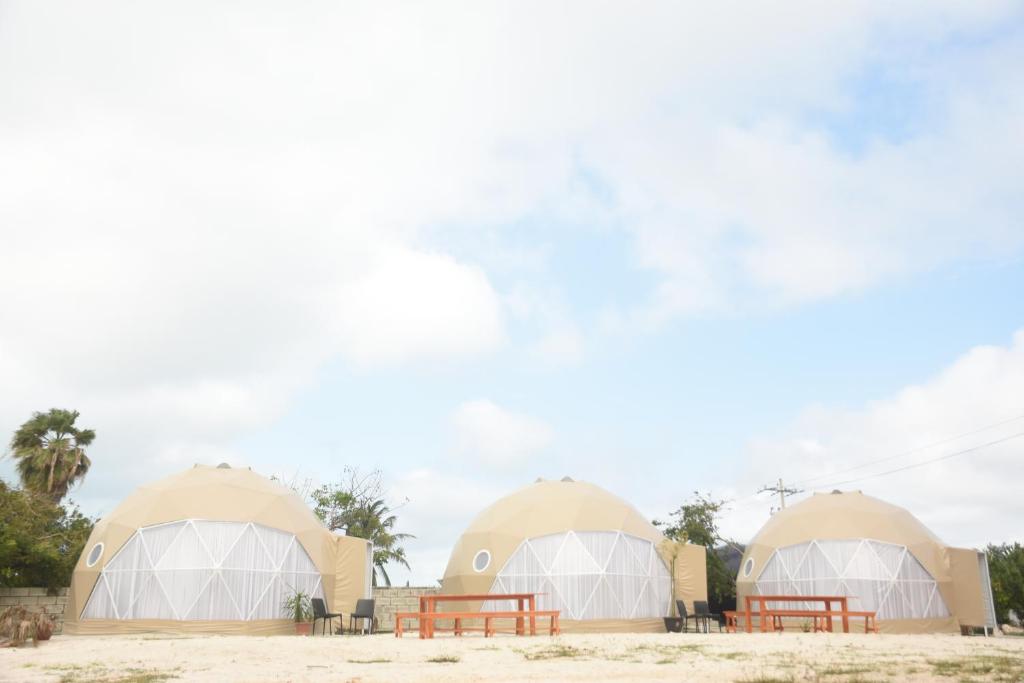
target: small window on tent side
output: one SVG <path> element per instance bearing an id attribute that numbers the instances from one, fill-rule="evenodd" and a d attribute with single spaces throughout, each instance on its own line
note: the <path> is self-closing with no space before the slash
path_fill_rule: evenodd
<path id="1" fill-rule="evenodd" d="M 86 567 L 92 567 L 97 563 L 103 554 L 104 545 L 101 541 L 93 546 L 86 560 Z"/>
<path id="2" fill-rule="evenodd" d="M 477 573 L 482 572 L 487 569 L 491 560 L 491 556 L 489 550 L 480 550 L 475 554 L 473 561 L 473 568 Z"/>
<path id="3" fill-rule="evenodd" d="M 744 577 L 749 577 L 752 572 L 754 565 L 754 558 L 748 558 L 745 563 L 743 571 Z"/>

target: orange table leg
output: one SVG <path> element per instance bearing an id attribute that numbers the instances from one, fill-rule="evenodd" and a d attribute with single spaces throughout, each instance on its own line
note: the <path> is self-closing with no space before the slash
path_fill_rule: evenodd
<path id="1" fill-rule="evenodd" d="M 516 635 L 521 636 L 525 634 L 524 627 L 525 626 L 523 617 L 516 617 Z M 522 612 L 524 608 L 524 601 L 521 597 L 517 602 L 518 611 Z"/>
<path id="2" fill-rule="evenodd" d="M 536 635 L 536 617 L 534 613 L 536 612 L 536 599 L 535 595 L 531 595 L 528 601 L 531 614 L 529 619 L 530 623 L 530 635 L 532 636 Z"/>
<path id="3" fill-rule="evenodd" d="M 428 621 L 428 638 L 432 639 L 434 635 L 435 623 L 434 619 L 432 616 Z M 431 613 L 436 613 L 436 601 L 431 597 L 428 601 L 428 608 Z"/>
<path id="4" fill-rule="evenodd" d="M 745 596 L 746 622 L 746 630 L 749 634 L 752 632 L 751 609 L 751 596 Z"/>
<path id="5" fill-rule="evenodd" d="M 843 612 L 842 620 L 843 630 L 844 633 L 849 633 L 848 601 L 844 596 L 841 600 L 841 608 Z"/>
<path id="6" fill-rule="evenodd" d="M 420 639 L 426 639 L 425 623 L 423 617 L 421 616 L 418 621 L 418 630 Z M 419 608 L 420 616 L 426 612 L 426 600 L 424 596 L 420 596 L 419 601 Z"/>

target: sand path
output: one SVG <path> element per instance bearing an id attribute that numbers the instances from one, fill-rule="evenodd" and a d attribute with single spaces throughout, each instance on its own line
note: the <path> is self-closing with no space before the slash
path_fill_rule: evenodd
<path id="1" fill-rule="evenodd" d="M 0 681 L 109 681 L 151 683 L 167 680 L 194 681 L 349 681 L 361 683 L 411 681 L 471 681 L 502 682 L 535 681 L 942 681 L 1024 681 L 1024 638 L 968 638 L 944 635 L 782 634 L 683 634 L 564 635 L 557 637 L 438 638 L 424 642 L 412 636 L 400 640 L 386 634 L 371 636 L 286 637 L 58 636 L 36 648 L 0 649 Z"/>

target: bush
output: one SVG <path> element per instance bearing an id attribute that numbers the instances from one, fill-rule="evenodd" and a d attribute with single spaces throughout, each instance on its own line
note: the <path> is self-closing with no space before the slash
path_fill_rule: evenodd
<path id="1" fill-rule="evenodd" d="M 1010 610 L 1014 611 L 1018 616 L 1024 618 L 1024 548 L 1018 543 L 999 545 L 989 545 L 986 550 L 988 557 L 990 575 L 997 619 L 1000 624 L 1008 623 Z"/>
<path id="2" fill-rule="evenodd" d="M 74 505 L 56 504 L 46 496 L 12 487 L 0 480 L 0 586 L 44 586 L 50 589 L 69 586 L 73 569 L 95 522 L 81 514 Z"/>

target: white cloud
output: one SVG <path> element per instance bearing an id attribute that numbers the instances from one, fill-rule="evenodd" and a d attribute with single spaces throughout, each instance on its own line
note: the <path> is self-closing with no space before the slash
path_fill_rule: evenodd
<path id="1" fill-rule="evenodd" d="M 535 343 L 531 349 L 531 354 L 545 364 L 553 366 L 576 365 L 583 361 L 585 344 L 583 334 L 573 325 L 567 324 L 552 330 Z"/>
<path id="2" fill-rule="evenodd" d="M 547 368 L 576 365 L 584 360 L 586 345 L 585 336 L 573 319 L 568 306 L 561 291 L 554 287 L 540 287 L 521 282 L 506 295 L 504 301 L 507 311 L 536 338 L 527 349 L 528 356 Z"/>
<path id="3" fill-rule="evenodd" d="M 547 446 L 552 438 L 552 429 L 544 422 L 534 417 L 509 411 L 488 400 L 482 399 L 465 402 L 453 412 L 452 422 L 459 451 L 466 456 L 496 466 L 505 467 L 517 464 L 535 455 Z"/>
<path id="4" fill-rule="evenodd" d="M 41 406 L 74 405 L 102 426 L 104 457 L 131 467 L 157 453 L 229 448 L 233 439 L 275 419 L 322 365 L 338 358 L 368 368 L 485 354 L 505 343 L 502 290 L 493 269 L 557 272 L 546 249 L 507 250 L 460 236 L 504 229 L 527 217 L 571 215 L 582 223 L 623 226 L 634 239 L 635 264 L 659 276 L 653 299 L 621 319 L 653 323 L 693 311 L 794 304 L 852 291 L 968 255 L 1004 254 L 1020 248 L 1018 173 L 1024 153 L 1023 104 L 1016 82 L 1021 46 L 990 31 L 1019 11 L 1012 2 L 926 2 L 894 6 L 808 2 L 781 13 L 776 6 L 662 4 L 636 7 L 575 5 L 408 7 L 326 3 L 300 10 L 179 2 L 172 11 L 141 4 L 56 5 L 5 3 L 0 36 L 0 380 L 0 434 Z M 907 141 L 869 140 L 863 155 L 850 155 L 808 121 L 814 114 L 857 114 L 849 79 L 877 66 L 921 88 L 930 113 Z M 524 346 L 547 362 L 580 362 L 588 341 L 575 310 L 536 315 Z M 985 36 L 970 50 L 939 50 L 950 38 Z M 600 190 L 580 189 L 580 174 L 596 177 Z"/>
<path id="5" fill-rule="evenodd" d="M 499 300 L 482 269 L 461 264 L 445 254 L 417 252 L 406 248 L 394 247 L 381 250 L 372 257 L 367 274 L 341 288 L 339 297 L 338 332 L 341 346 L 349 357 L 363 364 L 396 362 L 418 357 L 469 355 L 496 348 L 503 335 Z"/>
<path id="6" fill-rule="evenodd" d="M 740 493 L 745 494 L 781 476 L 806 490 L 859 490 L 908 509 L 948 543 L 976 546 L 1020 538 L 1019 520 L 1024 514 L 1024 502 L 1018 492 L 1024 476 L 1024 436 L 1017 436 L 987 448 L 898 473 L 875 477 L 870 476 L 1024 433 L 1024 414 L 1024 329 L 1006 347 L 982 346 L 970 350 L 928 382 L 905 388 L 893 396 L 870 402 L 860 410 L 840 410 L 821 407 L 809 409 L 778 437 L 765 437 L 752 443 Z M 763 522 L 769 499 L 764 495 L 760 501 L 744 500 L 727 520 L 727 531 L 746 541 Z M 865 467 L 858 466 L 891 456 L 900 456 Z M 978 433 L 967 434 L 1000 422 L 1004 423 Z M 951 437 L 967 435 L 948 442 Z"/>
<path id="7" fill-rule="evenodd" d="M 401 531 L 413 534 L 416 538 L 407 542 L 406 547 L 410 558 L 411 572 L 395 566 L 392 578 L 409 576 L 414 585 L 431 585 L 442 576 L 453 545 L 475 516 L 492 503 L 517 487 L 506 480 L 491 481 L 461 474 L 455 474 L 428 468 L 417 468 L 400 473 L 389 490 L 389 497 L 395 501 L 407 501 L 399 511 Z"/>

